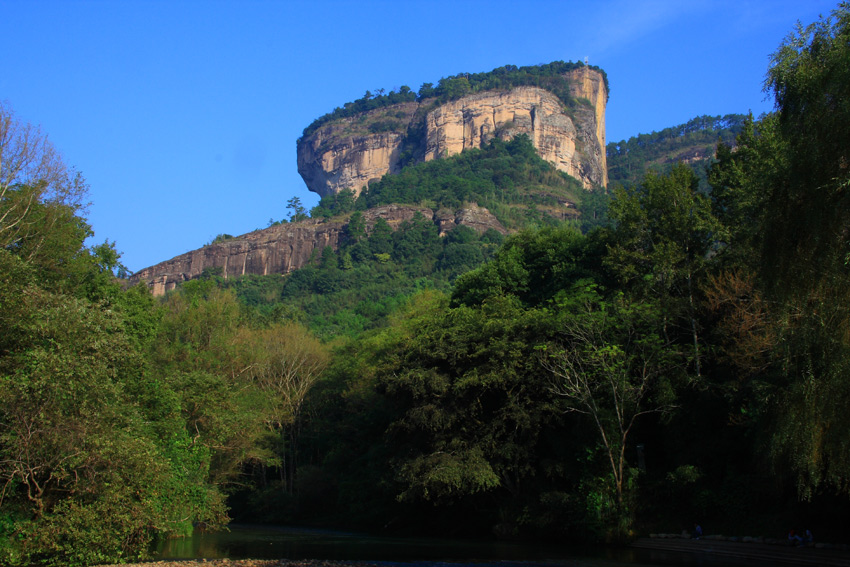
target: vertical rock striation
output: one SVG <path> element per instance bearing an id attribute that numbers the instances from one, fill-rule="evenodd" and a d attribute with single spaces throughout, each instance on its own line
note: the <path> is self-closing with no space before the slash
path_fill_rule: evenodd
<path id="1" fill-rule="evenodd" d="M 474 94 L 445 104 L 428 113 L 426 117 L 426 161 L 459 153 L 465 149 L 482 147 L 495 137 L 506 140 L 520 134 L 528 135 L 541 157 L 549 162 L 557 169 L 582 181 L 586 188 L 602 184 L 603 180 L 591 163 L 586 165 L 588 151 L 582 151 L 588 140 L 578 134 L 574 121 L 562 111 L 562 102 L 553 94 L 538 87 L 518 87 L 506 92 L 486 92 Z M 590 116 L 586 109 L 580 108 L 574 115 L 586 119 Z M 588 149 L 593 155 L 594 141 Z M 593 125 L 580 123 L 582 129 Z M 592 131 L 595 138 L 595 126 Z"/>
<path id="2" fill-rule="evenodd" d="M 388 173 L 395 173 L 399 167 L 400 149 L 418 105 L 414 102 L 395 105 L 326 124 L 309 137 L 299 140 L 297 147 L 297 164 L 299 172 L 310 190 L 322 196 L 330 195 L 348 188 L 358 194 L 362 187 Z"/>
<path id="3" fill-rule="evenodd" d="M 145 282 L 156 296 L 161 296 L 181 283 L 198 277 L 207 269 L 226 278 L 250 274 L 264 275 L 275 274 L 284 275 L 305 266 L 320 256 L 325 247 L 338 248 L 347 220 L 327 221 L 309 219 L 304 221 L 283 224 L 252 232 L 226 241 L 205 246 L 136 272 L 130 279 L 130 283 Z M 482 233 L 491 228 L 505 234 L 506 230 L 488 210 L 474 205 L 439 215 L 425 207 L 388 205 L 364 211 L 363 218 L 367 231 L 371 231 L 378 218 L 384 219 L 393 230 L 417 214 L 433 220 L 441 230 L 449 230 L 458 225 L 465 225 Z"/>
<path id="4" fill-rule="evenodd" d="M 605 110 L 607 94 L 603 74 L 585 66 L 568 72 L 571 93 L 578 103 L 567 110 L 558 97 L 542 88 L 524 86 L 511 89 L 479 92 L 432 108 L 433 101 L 411 102 L 384 107 L 353 117 L 326 123 L 297 143 L 298 169 L 309 189 L 323 196 L 348 189 L 357 194 L 371 181 L 400 170 L 403 147 L 408 155 L 425 161 L 456 154 L 466 149 L 480 147 L 496 137 L 506 140 L 520 134 L 528 135 L 541 156 L 560 170 L 580 180 L 586 188 L 607 185 L 605 141 Z"/>

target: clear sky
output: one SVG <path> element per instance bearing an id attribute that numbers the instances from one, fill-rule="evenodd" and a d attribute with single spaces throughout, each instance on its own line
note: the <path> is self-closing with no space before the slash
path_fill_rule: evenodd
<path id="1" fill-rule="evenodd" d="M 0 73 L 0 95 L 23 121 L 40 124 L 68 163 L 82 172 L 90 185 L 89 221 L 95 232 L 94 242 L 113 241 L 131 272 L 205 245 L 220 232 L 237 235 L 268 226 L 268 220 L 286 218 L 286 201 L 297 195 L 308 208 L 319 202 L 297 174 L 295 140 L 312 120 L 377 88 L 412 87 L 462 72 L 483 72 L 507 64 L 522 65 L 587 59 L 607 72 L 611 90 L 606 120 L 609 143 L 682 123 L 696 116 L 769 111 L 773 105 L 762 90 L 770 55 L 799 21 L 807 25 L 836 7 L 837 2 L 818 0 L 481 0 L 372 0 L 252 1 L 124 0 L 92 1 L 0 0 L 0 35 L 3 39 Z"/>

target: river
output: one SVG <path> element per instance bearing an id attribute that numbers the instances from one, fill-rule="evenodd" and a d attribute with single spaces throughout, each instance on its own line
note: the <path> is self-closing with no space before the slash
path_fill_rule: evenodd
<path id="1" fill-rule="evenodd" d="M 167 540 L 158 550 L 156 558 L 162 560 L 203 559 L 273 559 L 284 558 L 381 562 L 389 564 L 403 563 L 421 567 L 443 567 L 447 564 L 462 564 L 478 567 L 498 566 L 503 567 L 615 567 L 640 565 L 669 566 L 736 567 L 752 564 L 695 555 L 623 548 L 559 546 L 509 542 L 385 537 L 346 532 L 297 528 L 242 525 L 231 525 L 228 531 L 209 533 L 195 533 L 192 537 Z"/>

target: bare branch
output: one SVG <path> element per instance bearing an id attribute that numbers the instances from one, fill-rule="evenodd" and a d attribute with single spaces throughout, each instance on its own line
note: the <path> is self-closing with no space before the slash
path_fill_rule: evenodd
<path id="1" fill-rule="evenodd" d="M 87 205 L 85 201 L 87 186 L 81 175 L 66 166 L 61 156 L 40 128 L 20 121 L 6 103 L 0 102 L 0 247 L 10 247 L 25 238 L 31 238 L 33 230 L 29 222 L 33 206 L 37 203 L 70 208 L 73 212 L 84 211 Z M 48 224 L 57 220 L 47 219 Z"/>

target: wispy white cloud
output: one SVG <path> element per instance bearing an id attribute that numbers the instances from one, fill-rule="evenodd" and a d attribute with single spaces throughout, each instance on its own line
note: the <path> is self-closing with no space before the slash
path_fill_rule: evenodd
<path id="1" fill-rule="evenodd" d="M 617 0 L 609 2 L 601 2 L 594 5 L 594 12 L 590 15 L 594 24 L 588 28 L 594 32 L 586 41 L 587 51 L 597 58 L 603 58 L 628 48 L 645 37 L 659 33 L 663 29 L 687 18 L 695 17 L 711 3 L 707 0 Z"/>

